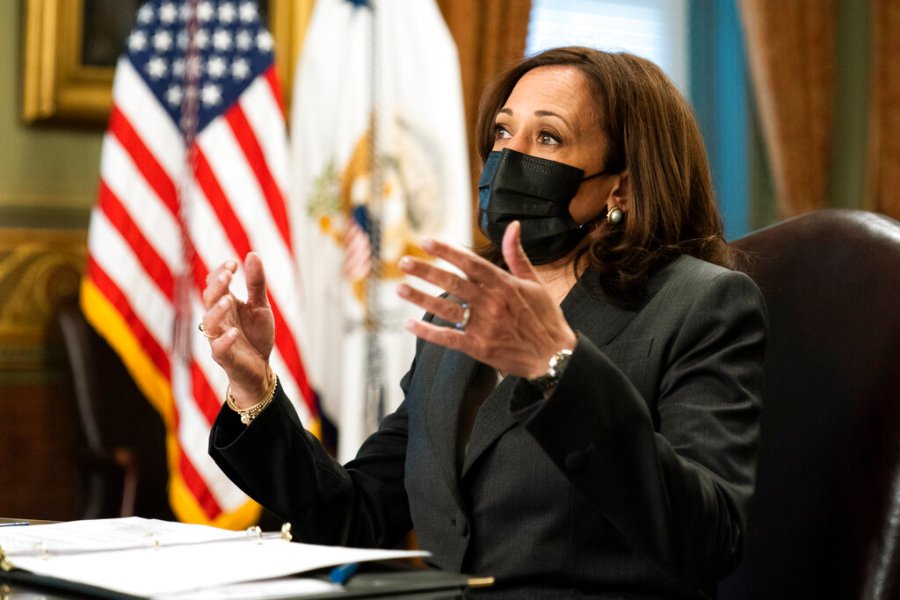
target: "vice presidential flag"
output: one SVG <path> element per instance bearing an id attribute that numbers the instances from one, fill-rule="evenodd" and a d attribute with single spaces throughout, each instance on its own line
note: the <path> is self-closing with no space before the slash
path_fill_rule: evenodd
<path id="1" fill-rule="evenodd" d="M 317 0 L 295 78 L 291 123 L 293 191 L 299 229 L 298 246 L 303 284 L 304 341 L 313 351 L 306 358 L 311 380 L 327 412 L 338 422 L 339 460 L 351 459 L 364 437 L 376 427 L 379 414 L 395 408 L 401 400 L 399 381 L 412 360 L 415 338 L 401 327 L 404 317 L 421 318 L 421 311 L 398 299 L 393 291 L 400 278 L 397 262 L 403 254 L 415 253 L 420 238 L 430 236 L 465 245 L 470 243 L 470 186 L 461 85 L 456 48 L 434 0 Z M 368 226 L 375 222 L 373 245 L 380 251 L 383 270 L 362 283 L 343 280 L 341 235 L 349 218 Z"/>
<path id="2" fill-rule="evenodd" d="M 273 39 L 263 26 L 257 4 L 249 0 L 190 1 L 150 0 L 141 6 L 125 52 L 116 65 L 112 113 L 103 146 L 98 201 L 91 218 L 86 272 L 80 301 L 87 319 L 118 353 L 139 386 L 163 418 L 168 431 L 167 445 L 172 509 L 180 520 L 241 528 L 256 520 L 259 509 L 230 482 L 207 455 L 207 440 L 211 424 L 223 401 L 227 379 L 211 358 L 207 341 L 197 329 L 203 310 L 200 296 L 208 271 L 228 259 L 241 260 L 251 249 L 259 252 L 265 264 L 277 331 L 271 364 L 305 424 L 316 431 L 318 422 L 298 343 L 297 273 L 285 196 L 287 177 L 286 135 L 273 59 Z M 246 286 L 240 273 L 232 288 L 239 296 Z"/>

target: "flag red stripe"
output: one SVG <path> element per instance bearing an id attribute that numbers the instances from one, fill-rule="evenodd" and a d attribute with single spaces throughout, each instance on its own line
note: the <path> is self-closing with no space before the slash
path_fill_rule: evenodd
<path id="1" fill-rule="evenodd" d="M 204 373 L 196 361 L 191 361 L 191 370 L 192 389 L 194 401 L 206 418 L 207 422 L 211 426 L 219 411 L 221 404 Z M 208 270 L 201 257 L 192 246 L 192 267 L 191 271 L 194 278 L 194 283 L 199 291 L 204 289 Z M 188 244 L 193 246 L 189 240 Z"/>
<path id="2" fill-rule="evenodd" d="M 282 116 L 284 115 L 284 105 L 279 78 L 276 70 L 273 66 L 267 70 L 262 76 L 264 77 L 281 112 Z"/>
<path id="3" fill-rule="evenodd" d="M 174 301 L 174 280 L 171 272 L 153 245 L 149 242 L 119 199 L 101 178 L 99 186 L 99 194 L 98 206 L 103 211 L 111 225 L 115 227 L 121 236 L 131 248 L 147 274 L 156 284 L 169 301 Z"/>
<path id="4" fill-rule="evenodd" d="M 178 472 L 186 487 L 207 519 L 211 521 L 219 517 L 223 512 L 221 508 L 203 478 L 196 469 L 190 458 L 185 453 L 179 439 L 176 458 L 178 465 Z M 177 402 L 172 405 L 172 421 L 169 432 L 180 432 L 180 415 Z"/>
<path id="5" fill-rule="evenodd" d="M 179 445 L 179 465 L 181 474 L 186 486 L 196 500 L 198 505 L 207 517 L 208 519 L 213 520 L 223 512 L 215 498 L 190 460 L 185 453 L 183 447 Z"/>
<path id="6" fill-rule="evenodd" d="M 305 373 L 299 351 L 299 347 L 278 306 L 273 300 L 270 293 L 269 299 L 272 309 L 275 323 L 276 335 L 275 343 L 288 369 L 293 376 L 303 396 L 305 402 L 311 414 L 315 414 L 314 394 Z"/>
<path id="7" fill-rule="evenodd" d="M 208 275 L 208 269 L 194 246 L 192 240 L 188 239 L 185 242 L 191 257 L 191 273 L 194 285 L 201 294 L 206 287 L 206 279 Z"/>
<path id="8" fill-rule="evenodd" d="M 128 325 L 138 343 L 162 375 L 169 380 L 171 379 L 171 367 L 168 353 L 161 347 L 156 339 L 146 328 L 143 322 L 137 315 L 128 299 L 91 255 L 87 257 L 86 274 L 94 283 L 97 288 L 110 302 L 116 309 Z"/>
<path id="9" fill-rule="evenodd" d="M 225 117 L 247 161 L 254 173 L 264 195 L 273 219 L 280 232 L 285 244 L 289 250 L 293 251 L 288 219 L 284 197 L 270 170 L 264 153 L 240 104 L 236 103 L 226 114 Z"/>
<path id="10" fill-rule="evenodd" d="M 172 180 L 128 120 L 124 113 L 114 104 L 111 111 L 109 130 L 117 138 L 147 182 L 153 189 L 164 204 L 177 219 L 178 213 L 178 202 L 176 186 Z"/>
<path id="11" fill-rule="evenodd" d="M 251 250 L 250 242 L 245 231 L 228 198 L 217 179 L 211 166 L 199 145 L 196 149 L 196 180 L 203 191 L 238 256 L 243 257 Z"/>
<path id="12" fill-rule="evenodd" d="M 220 402 L 217 398 L 204 373 L 196 361 L 191 361 L 191 376 L 193 397 L 198 407 L 205 417 L 210 427 L 215 420 L 221 406 Z"/>
<path id="13" fill-rule="evenodd" d="M 207 422 L 211 426 L 217 415 L 221 405 L 205 374 L 196 361 L 191 361 L 191 375 L 193 398 L 198 407 L 206 418 Z M 192 265 L 191 270 L 197 289 L 201 291 L 205 288 L 205 282 L 208 271 L 203 261 L 195 250 L 191 247 Z M 193 246 L 189 240 L 188 244 Z"/>

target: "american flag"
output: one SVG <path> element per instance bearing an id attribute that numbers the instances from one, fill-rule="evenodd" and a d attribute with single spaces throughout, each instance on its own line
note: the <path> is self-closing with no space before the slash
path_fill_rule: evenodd
<path id="1" fill-rule="evenodd" d="M 169 492 L 173 510 L 180 520 L 241 528 L 255 521 L 260 509 L 231 484 L 207 455 L 207 434 L 223 400 L 227 379 L 211 358 L 208 343 L 196 329 L 203 311 L 200 294 L 209 270 L 227 259 L 240 260 L 252 249 L 261 255 L 267 267 L 270 300 L 275 316 L 277 334 L 271 364 L 305 424 L 316 433 L 318 425 L 313 396 L 304 372 L 299 344 L 298 277 L 285 198 L 287 175 L 287 143 L 279 89 L 273 62 L 273 39 L 261 23 L 258 7 L 254 1 L 189 1 L 151 0 L 143 3 L 116 69 L 111 117 L 103 145 L 98 200 L 91 219 L 86 270 L 80 303 L 87 318 L 118 353 L 145 395 L 161 414 L 168 431 Z M 240 295 L 245 286 L 240 272 L 231 289 Z"/>

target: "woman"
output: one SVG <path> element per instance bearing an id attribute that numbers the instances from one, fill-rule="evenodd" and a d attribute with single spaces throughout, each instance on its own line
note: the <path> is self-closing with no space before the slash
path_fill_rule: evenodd
<path id="1" fill-rule="evenodd" d="M 403 271 L 448 290 L 435 298 L 402 284 L 397 293 L 428 312 L 423 320 L 405 323 L 418 338 L 415 361 L 401 383 L 406 399 L 345 467 L 336 464 L 304 429 L 266 366 L 274 335 L 261 261 L 251 253 L 245 263 L 249 302 L 239 303 L 228 293 L 234 262 L 213 272 L 203 298 L 209 310 L 202 319 L 216 359 L 230 375 L 232 408 L 223 408 L 211 434 L 210 453 L 241 489 L 293 524 L 304 542 L 390 547 L 412 528 L 438 568 L 496 576 L 495 595 L 519 598 L 571 597 L 712 598 L 716 581 L 736 564 L 744 532 L 746 506 L 754 485 L 762 364 L 766 328 L 762 296 L 749 278 L 729 268 L 700 133 L 686 103 L 658 67 L 636 56 L 565 47 L 527 59 L 507 72 L 484 98 L 478 124 L 479 148 L 486 165 L 480 183 L 482 226 L 491 244 L 484 257 L 430 239 L 423 242 L 424 250 L 457 266 L 464 276 L 409 257 L 400 261 Z"/>

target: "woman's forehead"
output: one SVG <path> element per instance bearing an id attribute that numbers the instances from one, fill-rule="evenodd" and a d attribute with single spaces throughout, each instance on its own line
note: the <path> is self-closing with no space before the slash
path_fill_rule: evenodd
<path id="1" fill-rule="evenodd" d="M 538 67 L 525 73 L 518 81 L 504 104 L 503 108 L 510 109 L 514 112 L 523 111 L 528 114 L 538 111 L 548 111 L 556 113 L 571 121 L 593 121 L 598 109 L 596 100 L 591 93 L 587 78 L 578 68 L 571 66 L 556 65 Z"/>
<path id="2" fill-rule="evenodd" d="M 530 93 L 534 93 L 549 97 L 570 98 L 574 95 L 587 95 L 587 81 L 585 75 L 578 69 L 572 66 L 555 65 L 538 67 L 525 73 L 516 84 L 511 95 L 515 94 L 517 90 L 527 89 Z"/>

